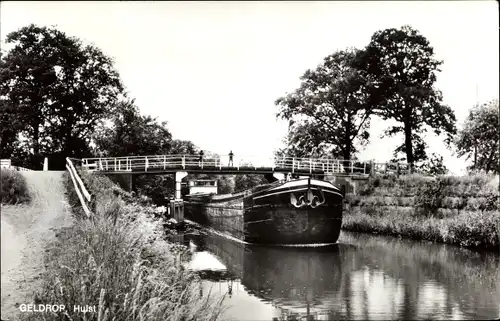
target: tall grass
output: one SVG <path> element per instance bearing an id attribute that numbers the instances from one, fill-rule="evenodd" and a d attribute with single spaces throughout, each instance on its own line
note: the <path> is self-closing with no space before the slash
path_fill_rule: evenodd
<path id="1" fill-rule="evenodd" d="M 37 302 L 57 302 L 65 305 L 67 309 L 65 314 L 53 314 L 49 319 L 46 314 L 25 314 L 26 320 L 130 320 L 218 320 L 222 312 L 222 298 L 214 299 L 210 295 L 200 296 L 201 279 L 194 273 L 184 268 L 183 262 L 188 255 L 188 250 L 184 247 L 164 242 L 161 223 L 156 222 L 141 211 L 135 212 L 136 207 L 128 206 L 120 194 L 120 190 L 105 177 L 85 178 L 96 197 L 94 216 L 92 220 L 81 219 L 71 227 L 59 232 L 57 239 L 47 250 L 45 259 L 47 270 L 44 276 L 43 290 L 36 295 Z M 96 305 L 97 313 L 73 312 L 73 305 Z M 67 177 L 68 198 L 74 205 L 75 197 L 71 180 Z M 78 209 L 75 213 L 80 218 Z"/>
<path id="2" fill-rule="evenodd" d="M 1 204 L 16 204 L 29 203 L 31 200 L 25 178 L 20 172 L 8 169 L 2 169 L 0 172 L 1 181 L 0 194 L 1 200 Z"/>
<path id="3" fill-rule="evenodd" d="M 427 240 L 474 248 L 500 251 L 500 222 L 498 184 L 498 177 L 484 174 L 477 174 L 463 177 L 443 176 L 435 178 L 420 177 L 416 175 L 411 175 L 398 177 L 386 175 L 370 178 L 369 182 L 361 188 L 360 195 L 352 195 L 348 197 L 349 208 L 344 217 L 343 226 L 346 230 L 393 235 L 407 238 Z"/>

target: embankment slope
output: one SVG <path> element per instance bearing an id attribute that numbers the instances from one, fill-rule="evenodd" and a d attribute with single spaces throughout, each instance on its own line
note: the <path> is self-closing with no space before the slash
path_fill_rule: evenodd
<path id="1" fill-rule="evenodd" d="M 18 304 L 33 303 L 33 292 L 40 288 L 40 275 L 44 270 L 43 255 L 45 245 L 55 237 L 54 229 L 72 225 L 71 213 L 66 200 L 63 183 L 63 171 L 34 171 L 32 172 L 22 172 L 26 179 L 32 202 L 28 205 L 2 205 L 1 210 L 1 285 L 1 320 L 13 319 L 19 311 Z"/>

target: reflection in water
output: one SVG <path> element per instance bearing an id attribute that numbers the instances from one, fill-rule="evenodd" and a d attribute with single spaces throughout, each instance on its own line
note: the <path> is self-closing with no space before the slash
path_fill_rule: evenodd
<path id="1" fill-rule="evenodd" d="M 295 320 L 382 319 L 457 319 L 498 318 L 500 313 L 500 298 L 499 255 L 488 253 L 479 253 L 450 246 L 402 240 L 389 237 L 379 237 L 355 233 L 342 232 L 340 244 L 331 247 L 311 248 L 289 248 L 246 245 L 213 235 L 185 235 L 183 240 L 178 241 L 197 246 L 190 267 L 199 270 L 207 285 L 220 294 L 229 294 L 226 300 L 229 308 L 225 317 L 234 320 Z"/>

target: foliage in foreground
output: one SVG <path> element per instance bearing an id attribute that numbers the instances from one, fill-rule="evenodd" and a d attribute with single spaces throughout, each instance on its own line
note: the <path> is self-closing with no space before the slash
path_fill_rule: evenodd
<path id="1" fill-rule="evenodd" d="M 68 316 L 53 315 L 51 320 L 89 320 L 217 320 L 221 312 L 221 300 L 214 300 L 208 295 L 200 295 L 200 279 L 196 274 L 184 268 L 182 264 L 188 252 L 184 247 L 171 244 L 163 240 L 161 225 L 148 218 L 141 212 L 132 211 L 117 194 L 118 188 L 103 190 L 99 188 L 114 185 L 106 177 L 100 177 L 94 180 L 87 180 L 98 199 L 96 204 L 95 217 L 91 220 L 81 220 L 73 226 L 60 231 L 57 239 L 47 251 L 45 259 L 47 268 L 44 278 L 44 288 L 36 297 L 36 302 L 56 302 L 70 306 L 83 303 L 97 306 L 98 312 L 84 314 L 68 310 Z M 70 201 L 75 198 L 71 180 L 67 177 L 66 184 Z M 47 315 L 33 314 L 24 318 L 30 320 L 46 319 Z"/>
<path id="2" fill-rule="evenodd" d="M 27 185 L 25 177 L 21 173 L 17 171 L 6 169 L 2 169 L 0 174 L 1 178 L 1 187 L 0 191 L 1 199 L 1 204 L 16 204 L 29 203 L 31 199 Z"/>
<path id="3" fill-rule="evenodd" d="M 498 250 L 500 245 L 500 222 L 498 184 L 498 177 L 484 174 L 477 174 L 463 177 L 443 176 L 432 178 L 415 175 L 397 177 L 393 175 L 387 175 L 370 178 L 369 182 L 360 191 L 360 196 L 351 196 L 349 202 L 352 207 L 344 216 L 343 228 L 347 230 L 395 235 L 409 238 L 420 239 L 492 250 Z"/>

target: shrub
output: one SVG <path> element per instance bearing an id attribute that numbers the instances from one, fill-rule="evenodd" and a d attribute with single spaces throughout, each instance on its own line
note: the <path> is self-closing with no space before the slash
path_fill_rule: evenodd
<path id="1" fill-rule="evenodd" d="M 416 212 L 420 215 L 427 216 L 436 214 L 438 209 L 442 206 L 443 199 L 443 195 L 442 191 L 444 186 L 443 181 L 438 179 L 433 181 L 427 182 L 424 186 L 420 187 L 418 192 L 415 198 L 415 205 L 417 208 Z"/>
<path id="2" fill-rule="evenodd" d="M 0 173 L 1 179 L 1 187 L 0 191 L 1 199 L 1 204 L 12 204 L 29 203 L 31 200 L 25 177 L 21 173 L 17 171 L 6 169 L 2 169 Z"/>

